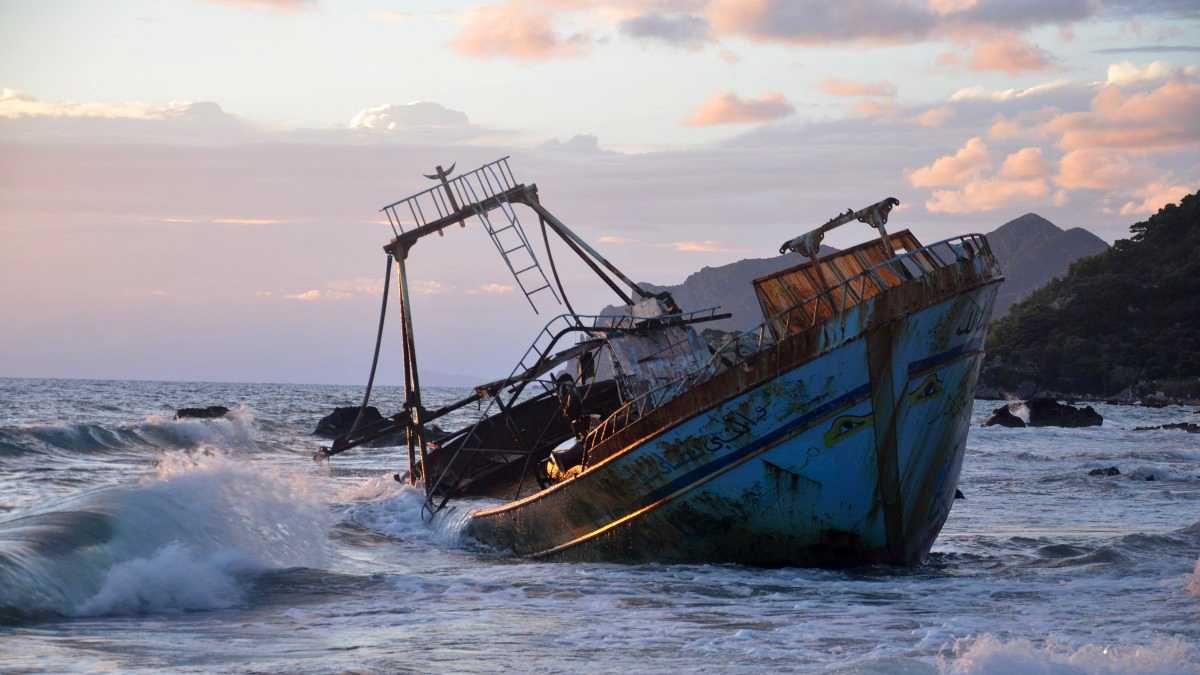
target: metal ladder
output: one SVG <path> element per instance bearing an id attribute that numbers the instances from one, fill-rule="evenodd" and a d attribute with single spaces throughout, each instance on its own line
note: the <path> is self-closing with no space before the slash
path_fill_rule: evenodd
<path id="1" fill-rule="evenodd" d="M 521 291 L 535 312 L 539 312 L 532 295 L 548 290 L 557 304 L 561 301 L 542 268 L 512 204 L 502 198 L 487 206 L 482 203 L 518 186 L 506 156 L 449 180 L 448 175 L 453 169 L 443 172 L 438 166 L 438 174 L 427 177 L 443 180 L 442 184 L 413 195 L 383 208 L 391 224 L 402 232 L 406 223 L 418 227 L 429 223 L 429 216 L 438 219 L 463 211 L 473 213 L 482 224 Z M 493 209 L 499 209 L 504 215 L 504 220 L 495 225 L 488 214 Z M 412 220 L 403 216 L 404 206 Z"/>

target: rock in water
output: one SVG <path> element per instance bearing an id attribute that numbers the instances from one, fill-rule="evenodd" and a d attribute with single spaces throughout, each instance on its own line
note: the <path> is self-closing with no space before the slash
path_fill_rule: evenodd
<path id="1" fill-rule="evenodd" d="M 1013 414 L 1007 405 L 995 409 L 992 415 L 984 424 L 984 426 L 992 426 L 997 425 L 1015 428 L 1022 428 L 1026 426 L 1025 422 L 1019 417 Z"/>
<path id="2" fill-rule="evenodd" d="M 214 405 L 201 408 L 181 408 L 176 411 L 175 419 L 195 418 L 196 419 L 211 419 L 223 417 L 228 414 L 229 409 L 223 406 Z"/>
<path id="3" fill-rule="evenodd" d="M 1200 424 L 1185 422 L 1179 422 L 1175 423 L 1170 423 L 1156 426 L 1140 427 L 1136 427 L 1134 431 L 1163 430 L 1172 430 L 1176 429 L 1184 431 L 1188 433 L 1200 433 Z"/>
<path id="4" fill-rule="evenodd" d="M 1071 427 L 1099 426 L 1103 424 L 1103 417 L 1090 406 L 1080 408 L 1059 403 L 1055 399 L 1041 398 L 1029 400 L 1026 405 L 1029 410 L 1029 426 L 1038 427 L 1050 426 Z"/>
<path id="5" fill-rule="evenodd" d="M 313 433 L 318 436 L 329 438 L 336 438 L 349 432 L 360 410 L 360 406 L 348 406 L 346 407 L 338 407 L 330 414 L 321 419 Z M 367 406 L 364 412 L 360 427 L 366 426 L 384 419 L 379 410 L 374 406 Z"/>
<path id="6" fill-rule="evenodd" d="M 1111 466 L 1106 468 L 1100 468 L 1094 469 L 1088 472 L 1088 475 L 1093 476 L 1116 476 L 1121 474 L 1118 468 L 1114 466 Z"/>

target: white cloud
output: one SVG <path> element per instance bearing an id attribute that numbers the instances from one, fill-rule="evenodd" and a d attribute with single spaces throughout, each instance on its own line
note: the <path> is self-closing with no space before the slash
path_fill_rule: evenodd
<path id="1" fill-rule="evenodd" d="M 308 302 L 326 300 L 341 300 L 353 297 L 353 294 L 339 291 L 312 289 L 304 292 L 284 295 L 285 298 L 295 300 Z"/>
<path id="2" fill-rule="evenodd" d="M 356 114 L 349 123 L 350 128 L 392 132 L 424 128 L 464 128 L 469 126 L 469 120 L 466 114 L 460 111 L 453 110 L 434 102 L 418 101 L 406 104 L 385 104 L 365 109 Z"/>
<path id="3" fill-rule="evenodd" d="M 673 241 L 669 245 L 677 251 L 682 252 L 697 252 L 702 253 L 725 252 L 737 250 L 729 247 L 717 240 L 705 240 L 693 241 Z"/>
<path id="4" fill-rule="evenodd" d="M 1106 84 L 1120 86 L 1125 86 L 1142 82 L 1159 80 L 1177 76 L 1194 77 L 1200 74 L 1200 67 L 1193 65 L 1177 67 L 1165 61 L 1158 60 L 1140 67 L 1130 61 L 1125 61 L 1108 65 Z"/>
<path id="5" fill-rule="evenodd" d="M 470 294 L 486 294 L 495 295 L 508 294 L 514 292 L 514 286 L 509 284 L 488 283 L 479 286 L 467 292 Z"/>
<path id="6" fill-rule="evenodd" d="M 998 102 L 1022 98 L 1044 94 L 1067 87 L 1073 83 L 1068 79 L 1059 79 L 1053 81 L 1042 83 L 1023 89 L 1012 88 L 1000 90 L 989 90 L 982 86 L 978 85 L 960 89 L 953 93 L 950 98 L 951 102 L 976 100 L 986 100 Z"/>

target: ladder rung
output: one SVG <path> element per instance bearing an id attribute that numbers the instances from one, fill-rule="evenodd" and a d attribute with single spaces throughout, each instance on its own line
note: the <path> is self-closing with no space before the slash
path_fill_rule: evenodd
<path id="1" fill-rule="evenodd" d="M 549 289 L 551 285 L 547 284 L 546 285 L 527 292 L 526 295 L 529 296 L 541 290 Z"/>
<path id="2" fill-rule="evenodd" d="M 516 225 L 510 225 L 497 230 L 493 230 L 491 233 L 493 237 L 500 233 L 514 228 Z"/>
<path id="3" fill-rule="evenodd" d="M 514 271 L 514 276 L 521 274 L 530 270 L 536 269 L 538 266 L 535 261 L 535 264 L 529 266 L 518 271 Z"/>
<path id="4" fill-rule="evenodd" d="M 516 251 L 528 248 L 523 244 L 508 250 L 503 251 L 503 254 L 506 256 Z"/>

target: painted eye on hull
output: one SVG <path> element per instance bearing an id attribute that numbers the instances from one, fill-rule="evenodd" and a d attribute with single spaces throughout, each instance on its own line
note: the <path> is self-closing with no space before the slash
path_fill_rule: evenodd
<path id="1" fill-rule="evenodd" d="M 915 403 L 931 400 L 937 397 L 943 392 L 944 388 L 940 380 L 936 374 L 932 374 L 909 393 L 910 402 Z"/>
<path id="2" fill-rule="evenodd" d="M 844 416 L 836 418 L 824 435 L 825 447 L 831 447 L 852 435 L 872 424 L 872 419 L 870 415 L 865 415 L 861 416 Z"/>

